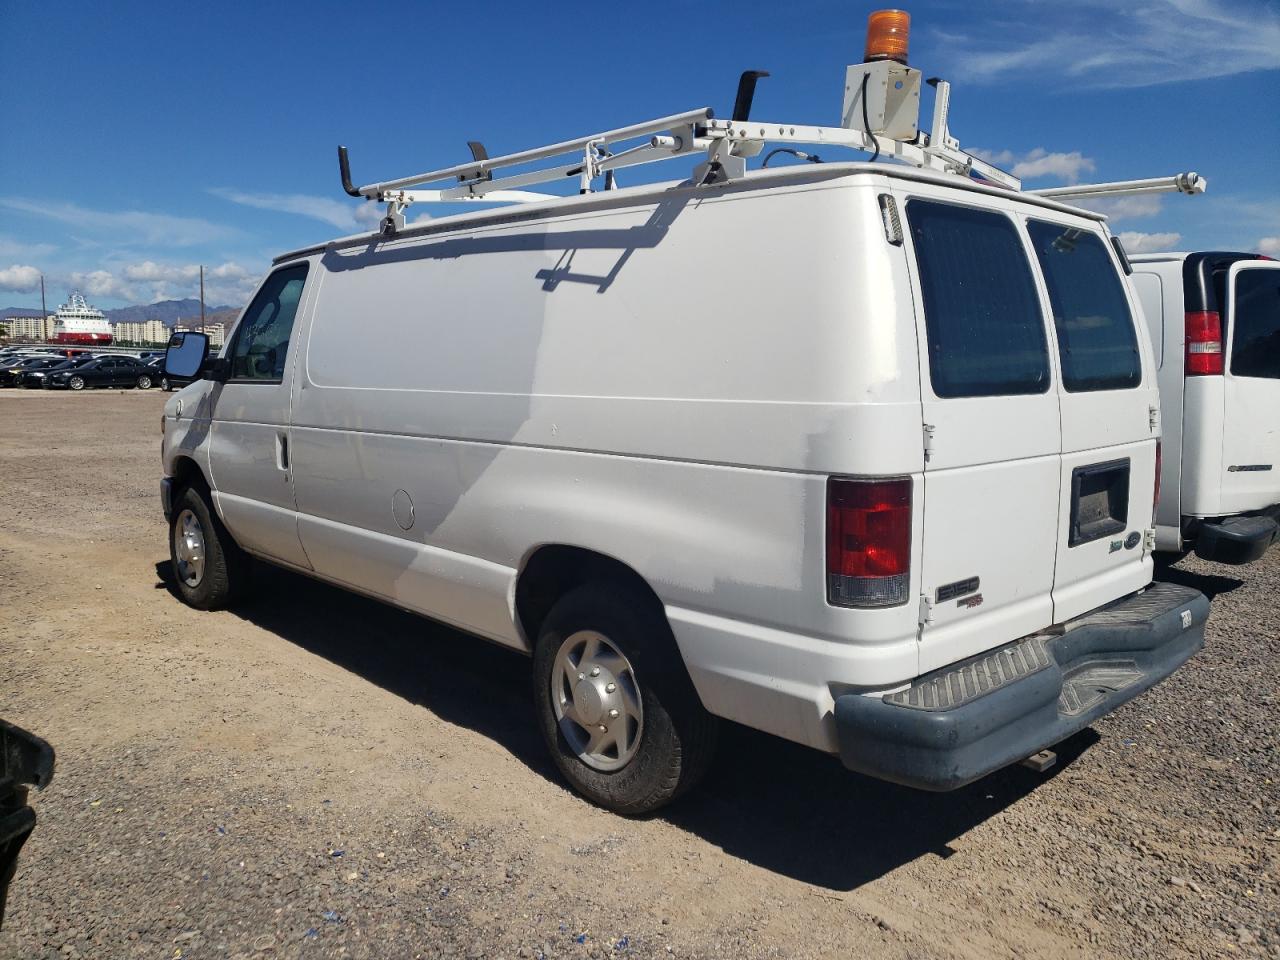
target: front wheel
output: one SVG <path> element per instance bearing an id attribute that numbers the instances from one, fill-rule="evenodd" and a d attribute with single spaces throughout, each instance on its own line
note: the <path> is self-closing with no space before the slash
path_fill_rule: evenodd
<path id="1" fill-rule="evenodd" d="M 594 803 L 627 815 L 642 815 L 658 809 L 692 787 L 705 772 L 713 755 L 718 721 L 704 710 L 685 670 L 669 626 L 657 601 L 633 588 L 589 584 L 572 591 L 555 603 L 542 628 L 534 655 L 534 692 L 540 727 L 559 771 L 577 791 Z"/>
<path id="2" fill-rule="evenodd" d="M 204 610 L 220 609 L 230 604 L 246 587 L 249 574 L 249 560 L 213 513 L 205 496 L 197 488 L 187 487 L 180 495 L 174 505 L 170 529 L 171 562 L 177 591 L 181 599 L 190 606 Z"/>
<path id="3" fill-rule="evenodd" d="M 137 388 L 143 390 L 149 389 L 152 385 L 152 381 L 150 377 L 146 375 L 142 375 L 137 380 Z"/>
<path id="4" fill-rule="evenodd" d="M 69 381 L 68 384 L 71 390 L 79 391 L 84 389 L 86 385 L 85 381 L 82 377 L 76 376 L 72 376 Z"/>

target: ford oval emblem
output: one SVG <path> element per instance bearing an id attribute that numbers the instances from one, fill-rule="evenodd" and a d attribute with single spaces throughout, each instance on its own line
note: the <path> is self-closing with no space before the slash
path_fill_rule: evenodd
<path id="1" fill-rule="evenodd" d="M 1131 550 L 1137 547 L 1141 539 L 1141 535 L 1137 530 L 1129 534 L 1125 540 L 1124 545 L 1126 549 Z"/>

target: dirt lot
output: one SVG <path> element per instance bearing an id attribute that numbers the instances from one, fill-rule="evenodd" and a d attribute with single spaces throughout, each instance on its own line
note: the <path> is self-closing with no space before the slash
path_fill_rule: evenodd
<path id="1" fill-rule="evenodd" d="M 1147 957 L 1280 955 L 1280 751 L 1280 550 L 1243 572 L 1187 559 L 1167 575 L 1215 595 L 1206 650 L 1170 681 L 1066 744 L 1052 776 L 1013 768 L 952 795 L 927 796 L 852 776 L 831 759 L 740 728 L 728 730 L 719 761 L 701 790 L 658 818 L 630 822 L 585 805 L 557 781 L 534 727 L 524 658 L 295 575 L 263 568 L 256 597 L 234 613 L 198 614 L 168 593 L 166 532 L 157 496 L 159 392 L 5 393 L 0 403 L 0 715 L 47 737 L 59 752 L 53 785 L 33 798 L 41 819 L 22 859 L 0 943 L 1 957 L 668 957 Z"/>

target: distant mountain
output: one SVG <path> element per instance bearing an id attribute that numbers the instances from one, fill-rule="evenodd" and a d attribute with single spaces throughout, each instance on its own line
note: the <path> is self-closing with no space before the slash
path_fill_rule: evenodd
<path id="1" fill-rule="evenodd" d="M 24 317 L 29 316 L 36 317 L 40 316 L 40 311 L 27 308 L 19 308 L 9 307 L 0 309 L 0 320 L 4 320 L 13 317 Z"/>
<path id="2" fill-rule="evenodd" d="M 189 322 L 200 318 L 200 304 L 198 299 L 169 300 L 141 306 L 133 306 L 104 310 L 106 317 L 113 322 L 139 322 L 152 319 L 159 319 L 167 326 L 174 326 L 179 320 Z M 233 312 L 238 313 L 238 307 L 205 305 L 206 322 L 215 322 L 210 319 L 210 314 L 214 313 Z"/>
<path id="3" fill-rule="evenodd" d="M 183 299 L 162 301 L 148 305 L 131 306 L 104 310 L 104 315 L 112 322 L 139 322 L 152 319 L 158 319 L 171 328 L 180 321 L 189 324 L 193 321 L 199 323 L 200 305 L 198 299 Z M 238 317 L 241 307 L 206 305 L 205 314 L 206 324 L 231 323 Z M 19 316 L 40 316 L 39 309 L 10 307 L 0 309 L 0 321 Z"/>

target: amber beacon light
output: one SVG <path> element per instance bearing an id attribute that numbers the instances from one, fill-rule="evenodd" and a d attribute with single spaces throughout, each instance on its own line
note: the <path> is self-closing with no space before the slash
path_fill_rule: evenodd
<path id="1" fill-rule="evenodd" d="M 864 62 L 892 60 L 905 65 L 908 61 L 910 15 L 906 11 L 894 9 L 873 11 L 868 18 L 867 35 Z"/>

